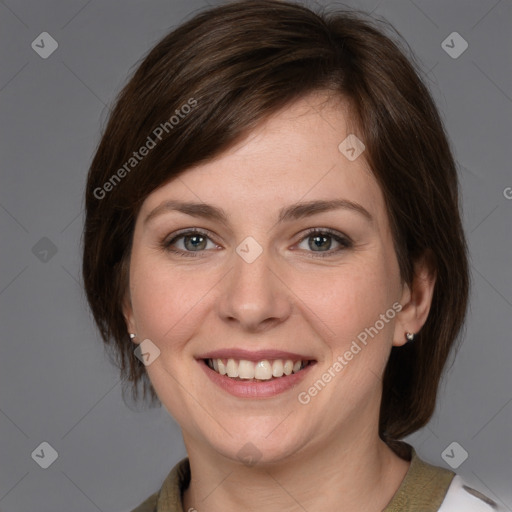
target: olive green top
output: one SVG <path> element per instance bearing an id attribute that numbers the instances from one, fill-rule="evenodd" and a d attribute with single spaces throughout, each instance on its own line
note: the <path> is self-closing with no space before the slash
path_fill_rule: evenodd
<path id="1" fill-rule="evenodd" d="M 383 512 L 437 512 L 444 499 L 455 473 L 446 469 L 428 464 L 420 459 L 412 446 L 408 445 L 410 455 L 408 459 L 412 462 L 399 488 Z M 149 497 L 140 505 L 131 512 L 183 512 L 182 493 L 188 486 L 190 481 L 190 466 L 188 456 L 176 464 L 164 481 L 160 490 Z"/>

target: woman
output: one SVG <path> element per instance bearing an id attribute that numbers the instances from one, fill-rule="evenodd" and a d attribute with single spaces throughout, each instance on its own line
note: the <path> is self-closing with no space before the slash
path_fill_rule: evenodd
<path id="1" fill-rule="evenodd" d="M 201 13 L 166 36 L 147 56 L 120 95 L 91 166 L 87 184 L 83 271 L 87 296 L 104 341 L 113 349 L 124 380 L 162 404 L 181 426 L 188 457 L 174 467 L 160 489 L 135 511 L 252 510 L 478 511 L 497 510 L 496 504 L 450 471 L 426 464 L 402 438 L 424 426 L 433 414 L 440 375 L 465 318 L 468 291 L 468 262 L 459 212 L 456 168 L 439 116 L 426 88 L 400 49 L 370 22 L 350 13 L 319 15 L 303 7 L 278 0 L 235 2 Z"/>

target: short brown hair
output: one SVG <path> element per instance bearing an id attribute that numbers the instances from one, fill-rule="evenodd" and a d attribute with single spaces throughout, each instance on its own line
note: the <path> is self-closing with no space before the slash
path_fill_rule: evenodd
<path id="1" fill-rule="evenodd" d="M 441 374 L 465 318 L 469 284 L 467 250 L 459 212 L 457 171 L 439 115 L 414 61 L 385 32 L 389 25 L 352 11 L 317 12 L 295 4 L 276 0 L 234 1 L 199 13 L 170 33 L 151 50 L 120 93 L 90 167 L 86 189 L 86 216 L 83 240 L 83 276 L 87 298 L 104 341 L 137 399 L 139 383 L 143 385 L 143 397 L 157 398 L 144 367 L 133 354 L 133 345 L 127 332 L 121 305 L 127 291 L 129 259 L 135 221 L 142 202 L 152 191 L 191 167 L 221 154 L 269 115 L 313 91 L 331 91 L 348 101 L 365 148 L 365 157 L 383 191 L 402 279 L 410 284 L 415 260 L 428 253 L 437 277 L 431 309 L 426 323 L 413 344 L 393 348 L 384 374 L 379 435 L 389 443 L 423 427 L 433 414 Z M 156 143 L 143 159 L 132 162 L 133 152 L 150 141 Z M 165 137 L 155 140 L 158 126 L 166 128 Z M 196 102 L 193 111 L 183 116 L 184 106 Z M 180 121 L 164 123 L 175 113 Z"/>

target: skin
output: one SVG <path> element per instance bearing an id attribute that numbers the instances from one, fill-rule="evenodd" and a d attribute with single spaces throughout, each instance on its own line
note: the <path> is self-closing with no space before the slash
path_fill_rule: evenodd
<path id="1" fill-rule="evenodd" d="M 183 495 L 184 510 L 211 511 L 259 510 L 272 511 L 313 510 L 381 511 L 392 498 L 410 466 L 390 450 L 378 437 L 378 422 L 384 370 L 392 347 L 405 344 L 405 332 L 418 332 L 426 320 L 430 306 L 435 278 L 423 262 L 416 263 L 414 280 L 409 287 L 401 279 L 382 193 L 362 155 L 351 163 L 337 147 L 354 130 L 343 102 L 318 91 L 302 98 L 266 119 L 251 133 L 215 160 L 193 167 L 147 196 L 136 221 L 130 267 L 130 284 L 124 307 L 128 332 L 137 333 L 136 343 L 148 338 L 161 350 L 160 356 L 146 369 L 160 400 L 181 427 L 191 467 L 192 481 Z M 210 350 L 237 347 L 249 350 L 278 349 L 312 356 L 318 362 L 302 384 L 273 398 L 245 399 L 232 396 L 210 382 L 194 357 Z M 306 406 L 298 402 L 297 394 L 308 389 L 351 345 L 356 336 L 377 321 L 397 301 L 403 308 Z M 279 208 L 299 202 L 342 198 L 360 204 L 370 213 L 372 221 L 353 209 L 338 209 L 279 224 L 277 220 Z M 226 211 L 228 224 L 169 210 L 145 223 L 146 215 L 168 199 L 209 203 Z M 170 248 L 196 254 L 190 257 L 172 253 L 162 247 L 162 241 L 171 241 L 184 228 L 209 230 L 212 237 L 200 240 L 198 251 L 182 236 Z M 330 228 L 353 242 L 347 247 L 330 238 L 315 251 L 313 236 L 305 233 L 308 228 Z M 263 248 L 259 257 L 249 264 L 236 253 L 237 246 L 249 235 Z M 254 466 L 244 465 L 236 455 L 249 442 L 257 448 L 260 458 Z"/>

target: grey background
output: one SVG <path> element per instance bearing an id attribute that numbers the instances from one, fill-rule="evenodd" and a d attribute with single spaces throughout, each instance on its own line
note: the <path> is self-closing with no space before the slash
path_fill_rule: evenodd
<path id="1" fill-rule="evenodd" d="M 146 409 L 123 403 L 117 370 L 109 363 L 87 308 L 80 282 L 80 244 L 85 176 L 113 100 L 138 60 L 172 28 L 208 4 L 201 1 L 0 0 L 0 72 L 1 158 L 0 223 L 2 235 L 0 287 L 1 335 L 0 378 L 0 511 L 127 511 L 156 491 L 173 465 L 186 455 L 179 428 L 164 409 Z M 471 254 L 473 285 L 471 310 L 463 345 L 443 380 L 436 413 L 429 425 L 408 439 L 424 459 L 448 468 L 440 453 L 455 440 L 470 454 L 457 471 L 478 488 L 512 511 L 512 396 L 510 331 L 512 314 L 511 231 L 511 176 L 512 72 L 511 55 L 512 1 L 370 0 L 344 3 L 390 20 L 412 47 L 429 79 L 429 84 L 445 121 L 460 170 L 464 207 L 464 218 Z M 453 60 L 440 45 L 453 31 L 459 32 L 470 46 L 461 56 Z M 45 30 L 60 44 L 50 58 L 42 59 L 30 45 Z M 30 455 L 45 440 L 58 452 L 58 459 L 47 469 L 42 469 Z"/>

